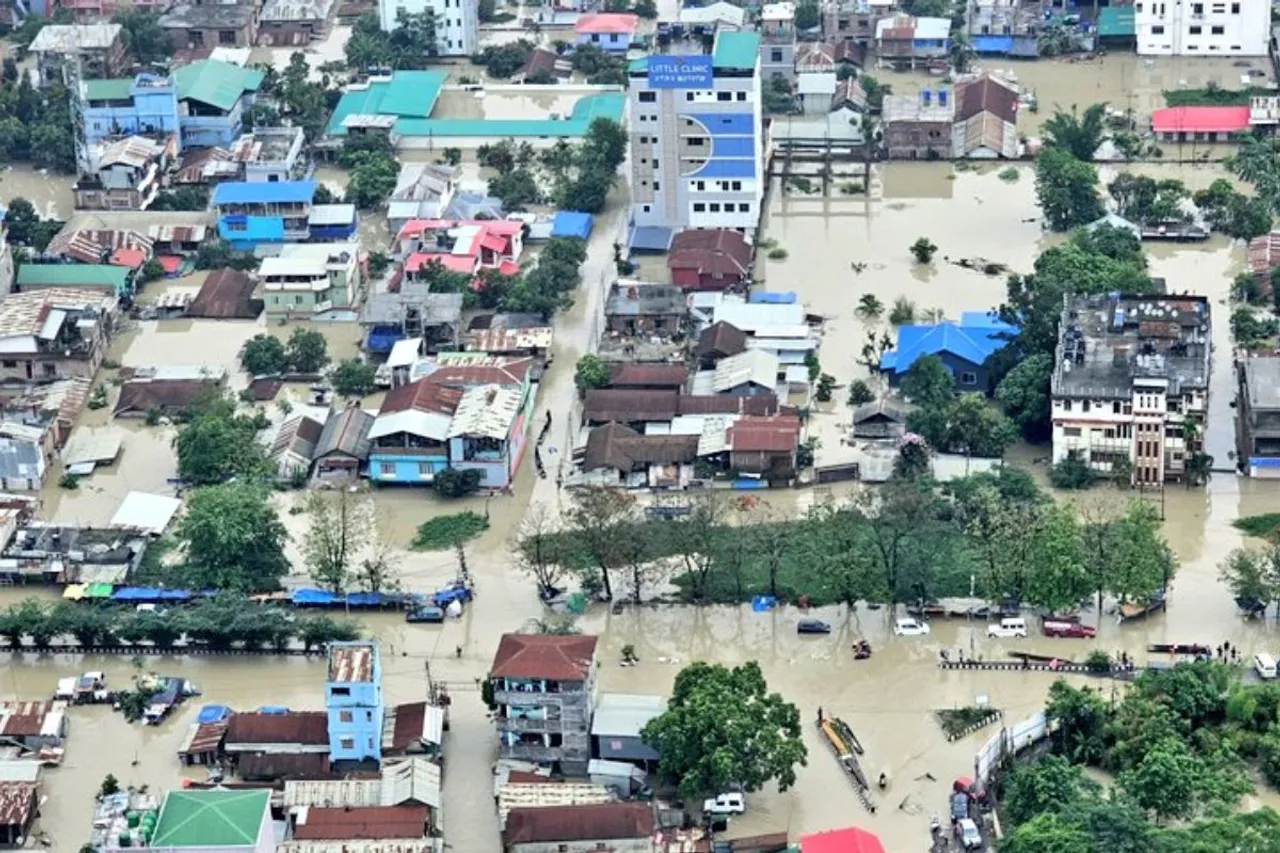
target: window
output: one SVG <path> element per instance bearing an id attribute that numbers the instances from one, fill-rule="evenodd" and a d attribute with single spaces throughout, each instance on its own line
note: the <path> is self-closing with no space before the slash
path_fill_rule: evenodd
<path id="1" fill-rule="evenodd" d="M 16 360 L 4 360 L 1 365 L 5 368 L 15 368 L 19 365 Z"/>
<path id="2" fill-rule="evenodd" d="M 57 376 L 57 366 L 53 363 L 49 362 L 45 362 L 42 366 L 43 375 L 47 378 L 52 378 Z"/>
<path id="3" fill-rule="evenodd" d="M 1222 35 L 1226 32 L 1224 26 L 1211 26 L 1211 35 Z"/>
<path id="4" fill-rule="evenodd" d="M 685 96 L 687 102 L 694 102 L 695 93 L 692 91 L 688 91 Z"/>
<path id="5" fill-rule="evenodd" d="M 1082 411 L 1086 413 L 1091 410 L 1091 401 L 1085 400 L 1083 402 Z"/>
<path id="6" fill-rule="evenodd" d="M 736 94 L 736 100 L 741 102 L 747 100 L 747 93 L 744 91 L 738 91 Z"/>
<path id="7" fill-rule="evenodd" d="M 687 139 L 687 144 L 691 147 L 703 147 L 705 143 L 705 139 L 701 137 L 691 137 Z"/>
<path id="8" fill-rule="evenodd" d="M 1222 14 L 1226 12 L 1226 3 L 1214 3 L 1212 6 L 1212 12 L 1216 14 Z"/>
<path id="9" fill-rule="evenodd" d="M 698 191 L 705 191 L 705 181 L 695 181 L 695 189 Z"/>
<path id="10" fill-rule="evenodd" d="M 1197 25 L 1198 26 L 1191 26 L 1188 31 L 1190 35 L 1202 35 L 1202 27 Z"/>
<path id="11" fill-rule="evenodd" d="M 649 138 L 646 136 L 641 136 L 639 140 L 640 144 L 646 144 L 649 142 Z"/>
<path id="12" fill-rule="evenodd" d="M 370 711 L 366 711 L 366 722 L 372 722 L 373 718 L 373 713 Z"/>
<path id="13" fill-rule="evenodd" d="M 771 62 L 776 63 L 781 63 L 783 60 L 783 54 L 782 50 L 778 49 L 772 49 L 770 57 Z"/>
<path id="14" fill-rule="evenodd" d="M 705 212 L 706 207 L 705 203 L 698 202 L 693 204 L 693 211 L 697 213 Z"/>
<path id="15" fill-rule="evenodd" d="M 433 468 L 432 463 L 418 463 L 419 476 L 427 476 L 433 474 Z"/>
<path id="16" fill-rule="evenodd" d="M 1072 410 L 1072 400 L 1064 400 L 1062 406 L 1063 406 L 1063 410 L 1068 412 Z"/>
<path id="17" fill-rule="evenodd" d="M 1231 8 L 1230 10 L 1232 14 L 1240 14 L 1240 3 L 1231 3 Z"/>
<path id="18" fill-rule="evenodd" d="M 193 46 L 203 46 L 204 42 L 204 34 L 203 30 L 189 30 L 188 33 Z"/>
<path id="19" fill-rule="evenodd" d="M 1163 25 L 1153 25 L 1151 30 L 1153 35 L 1163 35 L 1165 29 Z"/>
<path id="20" fill-rule="evenodd" d="M 1143 13 L 1143 3 L 1136 3 L 1135 8 L 1137 13 Z"/>
<path id="21" fill-rule="evenodd" d="M 340 740 L 340 748 L 346 750 L 354 750 L 354 737 L 342 737 Z"/>
<path id="22" fill-rule="evenodd" d="M 723 102 L 727 102 L 732 100 L 732 92 L 717 92 L 717 100 Z"/>
<path id="23" fill-rule="evenodd" d="M 972 372 L 962 372 L 960 378 L 960 384 L 965 385 L 977 385 L 977 375 Z"/>
<path id="24" fill-rule="evenodd" d="M 247 222 L 243 220 L 231 220 L 226 222 L 226 226 L 229 231 L 247 231 Z"/>
<path id="25" fill-rule="evenodd" d="M 651 91 L 639 92 L 639 102 L 650 103 L 656 102 L 656 93 Z"/>
<path id="26" fill-rule="evenodd" d="M 304 298 L 302 294 L 295 295 L 295 304 L 302 305 Z"/>
<path id="27" fill-rule="evenodd" d="M 219 44 L 224 45 L 235 45 L 237 42 L 237 33 L 233 30 L 219 30 Z"/>
<path id="28" fill-rule="evenodd" d="M 646 158 L 641 158 L 640 162 L 642 165 L 646 164 L 650 161 Z"/>
<path id="29" fill-rule="evenodd" d="M 1063 433 L 1064 437 L 1081 437 L 1081 428 L 1077 427 L 1063 427 Z"/>
<path id="30" fill-rule="evenodd" d="M 750 204 L 746 203 L 740 203 L 738 206 L 739 212 L 744 213 L 750 213 Z"/>
<path id="31" fill-rule="evenodd" d="M 353 712 L 346 710 L 344 710 L 339 712 L 339 721 L 343 723 L 353 723 Z"/>
<path id="32" fill-rule="evenodd" d="M 1204 13 L 1204 7 L 1203 3 L 1192 3 L 1192 13 L 1199 15 Z"/>
<path id="33" fill-rule="evenodd" d="M 658 158 L 654 158 L 653 161 L 653 165 L 656 170 L 659 166 L 659 162 Z"/>
<path id="34" fill-rule="evenodd" d="M 381 462 L 379 465 L 379 475 L 385 477 L 394 477 L 396 472 L 396 467 L 394 463 L 386 462 Z"/>
<path id="35" fill-rule="evenodd" d="M 720 212 L 720 207 L 721 207 L 719 203 L 710 203 L 708 208 L 710 212 L 716 212 L 716 213 Z"/>
<path id="36" fill-rule="evenodd" d="M 651 205 L 642 205 L 642 212 L 646 213 L 650 213 L 651 211 Z"/>
<path id="37" fill-rule="evenodd" d="M 345 697 L 350 696 L 350 688 L 344 687 L 333 687 L 330 693 L 334 696 L 343 696 Z"/>
<path id="38" fill-rule="evenodd" d="M 733 191 L 742 191 L 742 181 L 732 181 L 730 186 Z"/>
<path id="39" fill-rule="evenodd" d="M 655 180 L 653 183 L 653 187 L 654 191 L 659 191 L 660 189 L 660 182 Z"/>

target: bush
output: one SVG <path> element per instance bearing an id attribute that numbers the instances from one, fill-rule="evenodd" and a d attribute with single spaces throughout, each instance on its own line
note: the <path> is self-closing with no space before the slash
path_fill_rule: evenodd
<path id="1" fill-rule="evenodd" d="M 1280 527 L 1280 513 L 1267 513 L 1239 518 L 1233 521 L 1232 525 L 1242 532 L 1249 536 L 1260 538 L 1267 538 L 1273 536 Z"/>
<path id="2" fill-rule="evenodd" d="M 785 260 L 790 255 L 785 248 L 777 247 L 769 250 L 768 249 L 767 258 L 771 260 Z"/>
<path id="3" fill-rule="evenodd" d="M 1112 663 L 1110 655 L 1105 651 L 1101 649 L 1094 649 L 1087 656 L 1084 662 L 1086 668 L 1089 672 L 1098 673 L 1105 673 L 1110 671 Z"/>
<path id="4" fill-rule="evenodd" d="M 915 322 L 916 314 L 916 306 L 911 300 L 903 296 L 896 298 L 888 318 L 890 323 L 895 326 L 910 325 Z"/>
<path id="5" fill-rule="evenodd" d="M 477 491 L 483 476 L 481 471 L 474 469 L 461 470 L 451 468 L 447 468 L 436 473 L 433 480 L 433 487 L 441 497 L 450 498 L 458 498 L 467 496 Z"/>
<path id="6" fill-rule="evenodd" d="M 864 405 L 872 402 L 876 399 L 876 395 L 867 382 L 863 380 L 855 380 L 849 384 L 848 400 L 848 404 L 854 407 Z"/>
<path id="7" fill-rule="evenodd" d="M 372 392 L 375 386 L 374 382 L 376 370 L 374 366 L 358 358 L 350 358 L 340 362 L 334 368 L 331 373 L 330 379 L 336 393 L 346 397 L 361 397 Z"/>
<path id="8" fill-rule="evenodd" d="M 421 524 L 410 547 L 415 550 L 447 550 L 480 534 L 488 528 L 488 521 L 477 513 L 469 510 L 460 513 L 436 517 Z"/>
<path id="9" fill-rule="evenodd" d="M 1020 170 L 1014 166 L 1009 166 L 999 172 L 998 177 L 1003 181 L 1007 183 L 1017 182 L 1020 178 Z"/>
<path id="10" fill-rule="evenodd" d="M 918 264 L 926 264 L 930 263 L 938 248 L 935 244 L 926 237 L 920 237 L 908 248 Z"/>
<path id="11" fill-rule="evenodd" d="M 59 487 L 68 490 L 75 490 L 79 488 L 79 476 L 70 472 L 63 473 L 59 480 Z"/>
<path id="12" fill-rule="evenodd" d="M 1095 473 L 1080 457 L 1076 451 L 1072 451 L 1059 462 L 1053 465 L 1049 472 L 1049 481 L 1057 488 L 1069 490 L 1082 490 L 1090 488 L 1094 483 L 1096 477 Z"/>

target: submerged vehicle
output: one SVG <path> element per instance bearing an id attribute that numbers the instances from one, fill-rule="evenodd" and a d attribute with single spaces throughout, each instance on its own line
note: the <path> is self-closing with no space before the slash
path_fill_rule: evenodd
<path id="1" fill-rule="evenodd" d="M 829 634 L 832 630 L 830 624 L 821 620 L 815 619 L 802 619 L 797 624 L 797 633 L 802 634 Z"/>

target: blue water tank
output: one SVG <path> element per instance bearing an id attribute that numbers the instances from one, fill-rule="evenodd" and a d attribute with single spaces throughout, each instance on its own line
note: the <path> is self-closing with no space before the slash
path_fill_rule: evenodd
<path id="1" fill-rule="evenodd" d="M 947 105 L 948 92 L 944 89 L 938 89 L 938 102 L 939 106 L 944 107 Z"/>
<path id="2" fill-rule="evenodd" d="M 931 102 L 931 91 L 927 88 L 921 90 L 922 102 L 924 106 L 929 106 Z"/>

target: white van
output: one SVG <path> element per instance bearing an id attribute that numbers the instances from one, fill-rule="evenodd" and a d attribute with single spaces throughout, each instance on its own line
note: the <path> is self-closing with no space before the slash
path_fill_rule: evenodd
<path id="1" fill-rule="evenodd" d="M 1028 634 L 1026 622 L 1023 618 L 1003 618 L 998 625 L 994 624 L 988 626 L 987 636 L 997 638 L 1025 638 Z"/>
<path id="2" fill-rule="evenodd" d="M 1261 679 L 1273 679 L 1277 677 L 1277 664 L 1274 658 L 1270 655 L 1266 653 L 1259 653 L 1254 655 L 1253 662 L 1254 668 Z"/>

